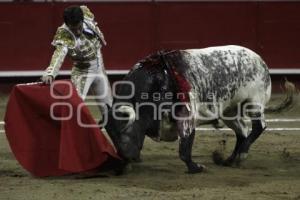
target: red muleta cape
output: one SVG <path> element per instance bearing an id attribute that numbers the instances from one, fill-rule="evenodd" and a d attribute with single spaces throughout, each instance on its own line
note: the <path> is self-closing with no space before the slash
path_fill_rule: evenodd
<path id="1" fill-rule="evenodd" d="M 41 177 L 48 176 L 57 176 L 87 171 L 99 167 L 110 157 L 120 159 L 112 146 L 97 126 L 88 109 L 82 100 L 78 95 L 73 85 L 68 81 L 55 81 L 52 86 L 48 86 L 41 84 L 24 84 L 16 85 L 11 92 L 7 107 L 5 118 L 5 130 L 11 149 L 19 163 L 28 171 L 35 176 Z M 57 118 L 66 118 L 63 120 L 55 120 L 50 117 L 51 105 L 53 115 Z M 94 127 L 84 127 L 79 125 L 78 120 L 87 125 L 94 125 Z M 50 94 L 51 87 L 53 87 L 53 95 Z"/>

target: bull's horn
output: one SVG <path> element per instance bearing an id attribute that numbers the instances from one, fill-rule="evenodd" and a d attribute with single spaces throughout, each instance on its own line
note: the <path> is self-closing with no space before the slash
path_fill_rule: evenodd
<path id="1" fill-rule="evenodd" d="M 124 106 L 120 106 L 117 110 L 117 112 L 125 113 L 128 114 L 129 118 L 128 116 L 128 122 L 125 127 L 126 128 L 134 122 L 136 117 L 135 112 L 135 110 L 130 106 L 122 105 Z"/>

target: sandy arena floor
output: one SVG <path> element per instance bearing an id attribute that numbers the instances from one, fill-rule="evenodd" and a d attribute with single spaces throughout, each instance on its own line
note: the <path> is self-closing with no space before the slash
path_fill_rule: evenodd
<path id="1" fill-rule="evenodd" d="M 212 152 L 218 148 L 221 140 L 226 139 L 226 153 L 231 152 L 235 139 L 231 131 L 198 131 L 193 150 L 194 160 L 205 164 L 209 169 L 204 173 L 191 175 L 185 173 L 186 169 L 183 163 L 179 159 L 177 154 L 178 148 L 177 142 L 171 143 L 155 143 L 147 137 L 142 154 L 143 162 L 133 164 L 132 169 L 122 176 L 115 176 L 111 173 L 104 173 L 95 178 L 85 178 L 78 176 L 72 176 L 45 178 L 37 178 L 33 177 L 21 168 L 10 151 L 2 125 L 0 125 L 0 165 L 0 199 L 7 200 L 33 200 L 62 199 L 66 200 L 101 199 L 205 199 L 271 199 L 283 200 L 288 199 L 300 199 L 300 131 L 283 130 L 267 131 L 262 135 L 252 147 L 247 160 L 239 167 L 221 167 L 214 164 L 211 158 Z M 279 114 L 266 115 L 268 119 L 299 119 L 295 122 L 268 122 L 269 128 L 300 128 L 300 108 L 297 104 L 292 110 Z M 2 98 L 0 113 L 1 122 L 5 111 L 5 104 L 6 98 Z M 279 99 L 275 96 L 274 103 Z"/>

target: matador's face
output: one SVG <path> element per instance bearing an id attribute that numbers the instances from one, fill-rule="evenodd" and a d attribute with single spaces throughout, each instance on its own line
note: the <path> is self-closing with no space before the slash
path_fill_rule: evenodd
<path id="1" fill-rule="evenodd" d="M 83 22 L 79 22 L 78 24 L 74 25 L 67 25 L 68 27 L 76 37 L 80 37 L 83 31 Z"/>

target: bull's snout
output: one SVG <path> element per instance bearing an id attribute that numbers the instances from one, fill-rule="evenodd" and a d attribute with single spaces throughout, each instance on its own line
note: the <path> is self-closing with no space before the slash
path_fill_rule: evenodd
<path id="1" fill-rule="evenodd" d="M 120 138 L 120 152 L 125 159 L 129 159 L 130 160 L 139 158 L 139 150 L 138 145 L 133 143 L 133 142 L 130 138 L 130 137 L 126 135 L 122 135 Z"/>

